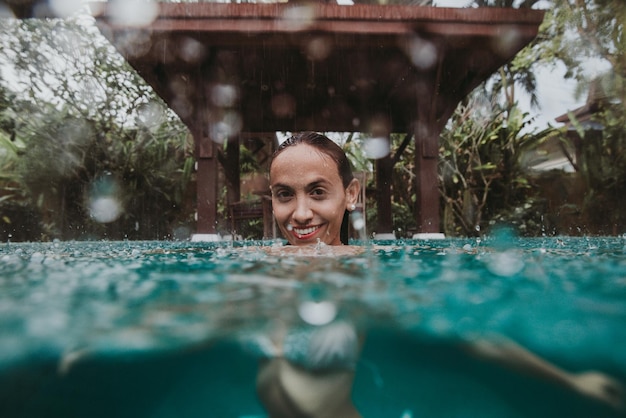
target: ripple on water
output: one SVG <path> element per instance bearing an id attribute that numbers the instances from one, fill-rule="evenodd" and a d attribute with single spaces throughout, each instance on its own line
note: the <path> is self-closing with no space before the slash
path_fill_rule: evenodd
<path id="1" fill-rule="evenodd" d="M 0 361 L 13 361 L 16 356 L 37 352 L 43 348 L 59 353 L 78 347 L 90 347 L 98 351 L 141 351 L 194 344 L 221 335 L 265 327 L 278 320 L 290 326 L 302 322 L 314 324 L 349 318 L 363 327 L 377 325 L 397 327 L 438 338 L 460 338 L 477 333 L 500 332 L 537 345 L 558 345 L 557 338 L 582 351 L 614 350 L 606 356 L 623 359 L 615 344 L 626 342 L 626 275 L 626 261 L 623 239 L 541 239 L 509 241 L 505 247 L 469 240 L 405 241 L 400 245 L 385 245 L 368 252 L 341 257 L 301 257 L 291 252 L 264 252 L 257 242 L 247 246 L 181 242 L 92 242 L 13 244 L 0 248 L 0 344 L 3 348 Z"/>

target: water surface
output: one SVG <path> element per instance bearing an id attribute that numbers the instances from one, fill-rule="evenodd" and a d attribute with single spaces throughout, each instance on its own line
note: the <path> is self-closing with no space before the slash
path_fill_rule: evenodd
<path id="1" fill-rule="evenodd" d="M 4 244 L 0 250 L 0 403 L 1 416 L 133 416 L 167 416 L 264 417 L 253 390 L 257 359 L 264 353 L 257 340 L 279 327 L 316 327 L 316 321 L 350 321 L 367 339 L 357 366 L 354 400 L 365 417 L 470 416 L 490 417 L 619 416 L 615 411 L 535 379 L 478 361 L 459 349 L 459 343 L 504 334 L 569 371 L 597 369 L 626 381 L 626 238 L 551 238 L 521 239 L 496 237 L 480 240 L 455 240 L 384 242 L 358 255 L 333 258 L 326 248 L 309 257 L 262 251 L 263 242 L 226 244 L 179 242 L 69 242 Z"/>

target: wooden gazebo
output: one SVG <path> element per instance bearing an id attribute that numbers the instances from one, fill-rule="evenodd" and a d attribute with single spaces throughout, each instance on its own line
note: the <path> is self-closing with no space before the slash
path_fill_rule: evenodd
<path id="1" fill-rule="evenodd" d="M 341 5 L 299 2 L 267 4 L 197 3 L 160 3 L 156 19 L 140 27 L 131 26 L 114 17 L 109 6 L 96 18 L 101 31 L 187 125 L 194 136 L 197 162 L 197 232 L 201 238 L 216 236 L 218 157 L 218 148 L 223 141 L 238 141 L 240 137 L 279 131 L 363 132 L 385 137 L 392 133 L 403 133 L 412 137 L 416 144 L 415 177 L 418 233 L 439 233 L 440 224 L 437 170 L 440 132 L 460 101 L 536 36 L 544 13 L 538 10 L 486 8 L 462 9 L 411 6 Z M 377 162 L 378 224 L 374 229 L 379 233 L 391 233 L 390 179 L 392 166 L 388 157 Z M 232 156 L 222 160 L 231 184 L 238 184 L 238 158 Z"/>

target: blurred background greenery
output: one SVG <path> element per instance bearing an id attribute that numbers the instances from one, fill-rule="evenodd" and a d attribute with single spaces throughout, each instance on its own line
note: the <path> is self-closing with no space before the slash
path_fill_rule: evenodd
<path id="1" fill-rule="evenodd" d="M 0 237 L 3 241 L 90 239 L 185 239 L 194 232 L 195 192 L 193 141 L 185 126 L 101 35 L 88 17 L 79 16 L 63 19 L 3 19 L 0 34 Z M 599 0 L 493 1 L 474 0 L 467 7 L 545 7 L 546 16 L 537 38 L 461 103 L 440 137 L 439 183 L 443 232 L 448 236 L 480 236 L 496 224 L 513 224 L 520 235 L 614 235 L 626 233 L 626 85 L 626 42 L 623 31 L 626 7 L 622 1 Z M 391 179 L 393 227 L 397 237 L 410 237 L 416 226 L 413 168 L 413 141 L 406 141 L 403 133 L 391 136 L 391 156 L 394 174 Z M 565 66 L 566 77 L 577 81 L 586 104 L 580 109 L 563 109 L 563 123 L 537 128 L 533 118 L 542 111 L 537 102 L 537 70 Z M 337 134 L 333 136 L 347 150 L 358 172 L 367 173 L 366 219 L 369 233 L 375 232 L 377 195 L 376 166 L 361 150 L 367 134 Z M 266 173 L 244 141 L 239 152 L 242 174 Z M 247 239 L 263 238 L 262 219 L 250 219 L 242 224 L 236 234 Z M 231 234 L 225 180 L 221 178 L 220 232 Z M 531 98 L 532 109 L 523 109 L 519 102 L 520 91 Z M 589 62 L 599 62 L 603 72 L 588 72 Z"/>

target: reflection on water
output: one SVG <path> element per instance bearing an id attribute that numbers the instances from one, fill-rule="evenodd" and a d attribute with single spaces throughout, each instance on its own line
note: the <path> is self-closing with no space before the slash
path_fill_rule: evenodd
<path id="1" fill-rule="evenodd" d="M 320 250 L 308 256 L 252 243 L 248 245 L 180 242 L 70 242 L 6 244 L 0 249 L 0 363 L 4 371 L 0 379 L 1 395 L 14 400 L 5 407 L 17 410 L 34 398 L 48 406 L 48 396 L 67 396 L 85 382 L 98 386 L 93 377 L 102 373 L 104 381 L 134 372 L 128 384 L 146 385 L 169 400 L 169 407 L 183 399 L 200 409 L 187 384 L 196 381 L 207 405 L 228 404 L 222 390 L 208 401 L 205 392 L 221 372 L 223 386 L 249 392 L 239 394 L 245 401 L 227 406 L 234 416 L 263 413 L 254 396 L 255 361 L 273 352 L 272 339 L 278 334 L 287 334 L 285 341 L 301 342 L 304 335 L 320 344 L 334 334 L 346 324 L 366 338 L 362 356 L 357 360 L 354 402 L 364 416 L 421 416 L 431 408 L 435 416 L 453 416 L 459 404 L 474 410 L 510 411 L 511 415 L 478 414 L 482 416 L 550 416 L 556 404 L 537 392 L 548 387 L 473 361 L 456 348 L 456 344 L 495 334 L 505 335 L 570 370 L 600 369 L 622 379 L 626 376 L 626 328 L 626 241 L 622 238 L 550 238 L 500 241 L 494 238 L 479 241 L 461 240 L 395 242 L 337 259 Z M 167 388 L 149 380 L 162 371 L 173 379 Z M 17 394 L 16 381 L 39 387 L 35 392 Z M 301 356 L 296 344 L 284 344 L 285 358 Z M 334 361 L 342 356 L 332 352 L 316 361 Z M 217 357 L 224 355 L 233 368 L 226 368 Z M 500 387 L 496 380 L 501 376 L 512 382 Z M 106 397 L 122 396 L 109 386 Z M 446 402 L 438 391 L 444 391 L 455 402 Z M 564 392 L 548 392 L 563 401 Z M 148 392 L 137 397 L 149 404 Z M 87 411 L 79 401 L 75 410 Z M 525 398 L 531 404 L 519 407 Z"/>

